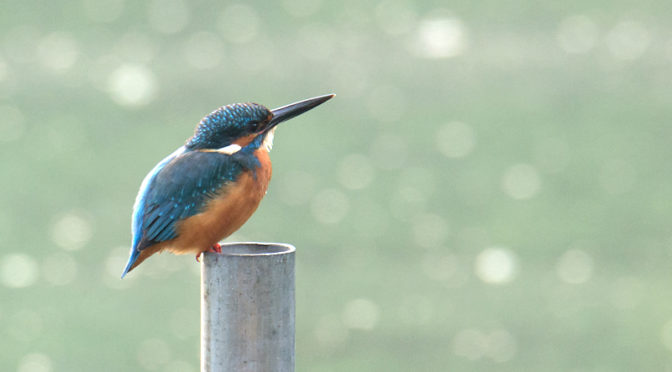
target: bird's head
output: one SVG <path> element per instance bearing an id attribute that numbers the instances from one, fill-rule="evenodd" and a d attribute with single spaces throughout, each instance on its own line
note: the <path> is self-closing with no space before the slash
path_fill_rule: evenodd
<path id="1" fill-rule="evenodd" d="M 309 99 L 294 103 L 272 110 L 255 103 L 240 103 L 228 105 L 219 108 L 203 118 L 197 126 L 194 135 L 186 142 L 186 149 L 193 150 L 218 149 L 234 144 L 244 147 L 261 136 L 261 140 L 274 129 L 276 125 L 299 115 L 317 106 L 335 96 L 331 94 Z"/>

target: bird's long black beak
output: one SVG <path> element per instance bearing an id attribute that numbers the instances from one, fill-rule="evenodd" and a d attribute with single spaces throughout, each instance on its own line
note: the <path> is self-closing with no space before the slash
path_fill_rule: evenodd
<path id="1" fill-rule="evenodd" d="M 317 106 L 327 101 L 335 96 L 335 94 L 330 94 L 312 98 L 289 104 L 285 106 L 271 110 L 273 117 L 266 129 L 269 130 L 280 123 L 293 118 L 312 109 Z"/>

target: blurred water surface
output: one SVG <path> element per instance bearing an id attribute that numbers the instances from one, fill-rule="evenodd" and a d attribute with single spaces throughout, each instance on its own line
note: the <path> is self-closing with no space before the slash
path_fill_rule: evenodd
<path id="1" fill-rule="evenodd" d="M 199 267 L 192 257 L 155 256 L 124 280 L 119 280 L 130 242 L 130 211 L 140 181 L 158 160 L 181 145 L 201 117 L 225 103 L 253 101 L 272 107 L 333 91 L 339 95 L 327 104 L 280 127 L 273 148 L 274 178 L 259 211 L 231 240 L 278 241 L 295 244 L 297 253 L 297 371 L 635 371 L 672 369 L 672 252 L 670 193 L 672 146 L 672 8 L 665 1 L 469 2 L 384 0 L 376 2 L 304 0 L 193 3 L 182 0 L 37 2 L 7 0 L 0 11 L 0 255 L 0 371 L 198 371 L 199 340 Z"/>

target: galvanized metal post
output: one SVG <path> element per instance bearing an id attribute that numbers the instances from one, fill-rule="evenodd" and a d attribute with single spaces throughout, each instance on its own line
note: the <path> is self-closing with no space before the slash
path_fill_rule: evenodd
<path id="1" fill-rule="evenodd" d="M 201 270 L 201 372 L 253 371 L 294 372 L 295 316 L 294 247 L 286 244 L 268 243 L 222 243 L 222 253 L 205 253 Z"/>

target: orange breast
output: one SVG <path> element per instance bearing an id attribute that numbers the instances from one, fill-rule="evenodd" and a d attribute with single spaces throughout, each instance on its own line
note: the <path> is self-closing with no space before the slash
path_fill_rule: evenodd
<path id="1" fill-rule="evenodd" d="M 178 238 L 160 244 L 159 250 L 167 250 L 176 254 L 198 253 L 205 251 L 214 244 L 227 237 L 240 228 L 253 214 L 266 193 L 272 172 L 271 162 L 267 152 L 261 148 L 254 153 L 261 165 L 256 171 L 256 180 L 252 171 L 247 171 L 241 174 L 237 181 L 223 187 L 216 198 L 212 199 L 206 206 L 202 213 L 197 214 L 181 222 L 177 226 Z"/>

